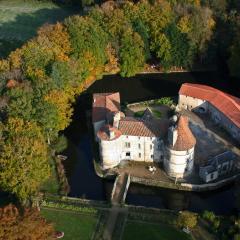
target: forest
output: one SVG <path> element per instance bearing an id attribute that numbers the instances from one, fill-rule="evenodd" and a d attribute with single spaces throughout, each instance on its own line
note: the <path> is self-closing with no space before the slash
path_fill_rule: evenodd
<path id="1" fill-rule="evenodd" d="M 51 176 L 51 168 L 55 163 L 55 155 L 62 150 L 65 144 L 65 138 L 59 133 L 70 124 L 73 111 L 72 105 L 76 97 L 84 91 L 90 84 L 104 75 L 118 73 L 125 77 L 132 76 L 143 70 L 145 65 L 153 60 L 159 64 L 165 72 L 174 67 L 180 67 L 191 71 L 196 64 L 207 65 L 216 65 L 222 61 L 228 64 L 230 74 L 234 77 L 240 77 L 240 56 L 239 5 L 238 1 L 226 0 L 160 0 L 152 1 L 142 0 L 136 3 L 126 1 L 119 3 L 111 1 L 92 7 L 88 14 L 83 16 L 75 15 L 67 18 L 62 22 L 55 24 L 46 24 L 39 28 L 36 36 L 14 51 L 5 59 L 0 59 L 0 106 L 1 128 L 0 175 L 0 188 L 13 194 L 22 202 L 24 202 L 37 194 L 41 186 Z"/>

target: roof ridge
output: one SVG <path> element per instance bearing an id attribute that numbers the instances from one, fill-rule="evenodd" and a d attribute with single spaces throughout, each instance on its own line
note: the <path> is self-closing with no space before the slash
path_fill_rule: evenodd
<path id="1" fill-rule="evenodd" d="M 225 97 L 233 103 L 240 112 L 240 106 L 236 101 L 236 100 L 232 98 L 232 96 L 220 90 L 207 85 L 197 84 L 189 83 L 185 83 L 182 85 L 188 85 L 194 88 L 198 88 L 198 86 L 203 86 L 208 88 L 204 88 L 204 90 L 212 93 L 216 92 L 220 94 L 220 95 Z"/>

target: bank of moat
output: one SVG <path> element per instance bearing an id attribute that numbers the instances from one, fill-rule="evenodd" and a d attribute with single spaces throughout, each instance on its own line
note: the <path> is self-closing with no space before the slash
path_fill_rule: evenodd
<path id="1" fill-rule="evenodd" d="M 120 93 L 97 93 L 93 95 L 93 100 L 92 119 L 95 135 L 95 139 L 98 143 L 102 169 L 109 171 L 120 168 L 126 161 L 140 163 L 147 166 L 156 165 L 161 172 L 162 178 L 156 173 L 156 180 L 168 179 L 167 178 L 189 183 L 207 183 L 219 179 L 223 179 L 238 173 L 240 152 L 229 143 L 203 124 L 201 125 L 195 118 L 201 119 L 201 115 L 207 116 L 209 120 L 222 127 L 237 144 L 240 142 L 240 99 L 236 98 L 211 87 L 195 84 L 183 84 L 179 92 L 178 104 L 174 107 L 175 113 L 169 118 L 162 116 L 152 108 L 146 107 L 141 114 L 132 114 L 130 110 L 124 112 L 121 110 L 120 97 Z"/>

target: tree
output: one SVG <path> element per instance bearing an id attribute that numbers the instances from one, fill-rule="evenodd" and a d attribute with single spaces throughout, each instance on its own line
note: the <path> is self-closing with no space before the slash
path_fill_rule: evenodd
<path id="1" fill-rule="evenodd" d="M 181 211 L 179 215 L 177 221 L 178 226 L 181 227 L 190 228 L 194 228 L 196 226 L 197 222 L 197 215 L 198 214 L 187 211 Z"/>
<path id="2" fill-rule="evenodd" d="M 21 83 L 19 83 L 15 81 L 16 83 L 15 85 L 9 86 L 8 91 L 7 89 L 7 94 L 9 98 L 9 102 L 7 108 L 7 113 L 9 117 L 14 117 L 12 118 L 18 117 L 23 119 L 27 121 L 31 120 L 35 111 L 35 109 L 33 105 L 33 100 L 34 96 L 33 94 L 33 90 L 29 82 L 25 81 Z"/>
<path id="3" fill-rule="evenodd" d="M 228 59 L 228 64 L 231 76 L 240 78 L 240 45 L 239 38 L 236 37 L 236 38 L 233 44 L 230 49 L 230 55 L 231 53 L 229 60 Z"/>
<path id="4" fill-rule="evenodd" d="M 169 68 L 171 64 L 172 59 L 171 52 L 171 44 L 169 40 L 165 34 L 163 33 L 159 33 L 161 34 L 156 35 L 154 39 L 152 40 L 151 45 L 151 50 L 155 52 L 157 57 L 159 58 L 161 65 L 165 67 L 165 68 Z"/>
<path id="5" fill-rule="evenodd" d="M 18 118 L 9 118 L 6 124 L 1 126 L 1 141 L 0 164 L 0 184 L 1 188 L 14 194 L 23 202 L 38 192 L 39 187 L 50 175 L 50 169 L 48 161 L 48 148 L 40 128 L 36 124 L 35 122 L 25 121 Z"/>
<path id="6" fill-rule="evenodd" d="M 141 70 L 144 64 L 144 44 L 140 36 L 136 33 L 130 29 L 124 33 L 121 39 L 120 51 L 119 56 L 120 54 L 120 74 L 123 76 L 127 76 L 127 77 L 135 75 L 139 70 Z"/>
<path id="7" fill-rule="evenodd" d="M 54 230 L 52 225 L 46 222 L 46 221 L 40 214 L 36 209 L 28 209 L 26 208 L 21 211 L 17 209 L 14 205 L 10 204 L 0 209 L 0 240 L 18 240 L 22 239 L 35 240 L 44 240 L 42 239 L 48 240 L 53 239 L 54 234 Z"/>
<path id="8" fill-rule="evenodd" d="M 107 34 L 103 30 L 92 18 L 88 17 L 73 16 L 66 19 L 65 23 L 70 36 L 70 40 L 73 50 L 73 57 L 81 59 L 85 56 L 83 55 L 88 52 L 92 54 L 96 60 L 97 66 L 102 65 L 106 62 L 106 58 L 105 49 L 107 45 Z"/>

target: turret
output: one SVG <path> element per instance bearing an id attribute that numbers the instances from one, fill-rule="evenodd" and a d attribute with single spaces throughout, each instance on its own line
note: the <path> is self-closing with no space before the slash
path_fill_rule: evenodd
<path id="1" fill-rule="evenodd" d="M 184 116 L 180 116 L 176 124 L 170 127 L 168 131 L 168 140 L 166 144 L 166 152 L 164 160 L 164 167 L 166 172 L 169 176 L 178 178 L 182 178 L 188 175 L 192 172 L 194 165 L 194 149 L 196 142 L 196 140 L 191 131 L 188 125 L 188 118 Z"/>

